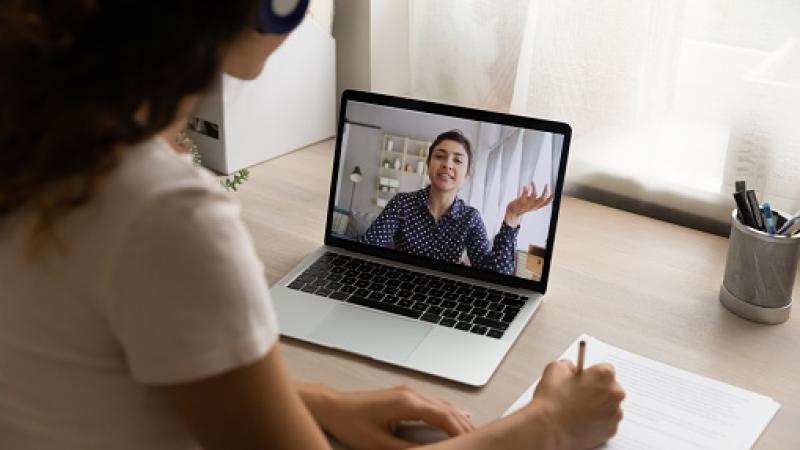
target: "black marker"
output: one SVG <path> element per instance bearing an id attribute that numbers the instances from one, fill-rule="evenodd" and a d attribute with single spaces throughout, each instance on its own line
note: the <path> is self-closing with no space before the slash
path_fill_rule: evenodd
<path id="1" fill-rule="evenodd" d="M 762 215 L 761 209 L 756 196 L 754 190 L 746 190 L 746 198 L 751 210 L 754 220 L 755 228 L 761 231 L 765 231 L 764 219 Z"/>
<path id="2" fill-rule="evenodd" d="M 742 223 L 746 226 L 753 228 L 755 228 L 755 224 L 754 219 L 752 214 L 752 210 L 747 200 L 745 192 L 737 192 L 733 194 L 733 196 L 737 205 L 738 214 L 741 218 Z"/>

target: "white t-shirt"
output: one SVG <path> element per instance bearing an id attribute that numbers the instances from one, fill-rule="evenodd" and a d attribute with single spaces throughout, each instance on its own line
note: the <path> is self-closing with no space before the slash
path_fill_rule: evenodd
<path id="1" fill-rule="evenodd" d="M 277 327 L 261 263 L 240 217 L 240 208 L 235 199 L 221 188 L 214 177 L 173 152 L 164 141 L 154 138 L 127 151 L 119 165 L 105 178 L 92 201 L 59 220 L 57 231 L 65 251 L 61 254 L 49 243 L 45 259 L 25 259 L 31 220 L 30 211 L 19 211 L 0 221 L 0 449 L 193 449 L 199 446 L 158 385 L 185 382 L 215 375 L 257 361 L 277 342 Z"/>

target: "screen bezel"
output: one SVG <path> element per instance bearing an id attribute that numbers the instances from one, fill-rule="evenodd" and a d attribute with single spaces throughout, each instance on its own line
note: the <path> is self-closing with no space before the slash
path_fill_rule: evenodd
<path id="1" fill-rule="evenodd" d="M 327 245 L 403 263 L 417 265 L 422 267 L 510 287 L 523 289 L 545 293 L 548 283 L 556 228 L 572 131 L 571 127 L 565 123 L 424 101 L 354 90 L 345 90 L 342 95 L 337 130 L 336 146 L 333 164 L 324 241 Z M 347 104 L 352 101 L 471 120 L 559 134 L 564 137 L 549 227 L 541 280 L 537 281 L 467 267 L 463 265 L 406 253 L 392 249 L 374 246 L 335 236 L 331 232 L 340 161 L 342 153 L 342 135 L 346 121 Z"/>

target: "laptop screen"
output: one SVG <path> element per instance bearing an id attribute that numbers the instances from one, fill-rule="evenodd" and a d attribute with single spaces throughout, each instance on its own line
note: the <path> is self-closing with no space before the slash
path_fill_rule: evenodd
<path id="1" fill-rule="evenodd" d="M 523 287 L 543 288 L 546 281 L 570 131 L 566 124 L 359 92 L 349 91 L 343 96 L 326 242 L 339 244 L 369 253 L 492 281 Z"/>

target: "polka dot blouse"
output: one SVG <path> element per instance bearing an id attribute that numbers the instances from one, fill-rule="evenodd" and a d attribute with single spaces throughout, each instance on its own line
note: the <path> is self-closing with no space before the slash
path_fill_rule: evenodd
<path id="1" fill-rule="evenodd" d="M 399 193 L 392 198 L 381 213 L 361 238 L 361 242 L 376 246 L 392 248 L 405 252 L 455 263 L 462 263 L 462 252 L 466 249 L 471 267 L 512 275 L 515 268 L 514 252 L 519 227 L 511 228 L 504 221 L 491 246 L 487 236 L 486 228 L 478 211 L 457 197 L 448 212 L 436 223 L 429 210 L 430 194 L 429 187 L 418 191 Z"/>

